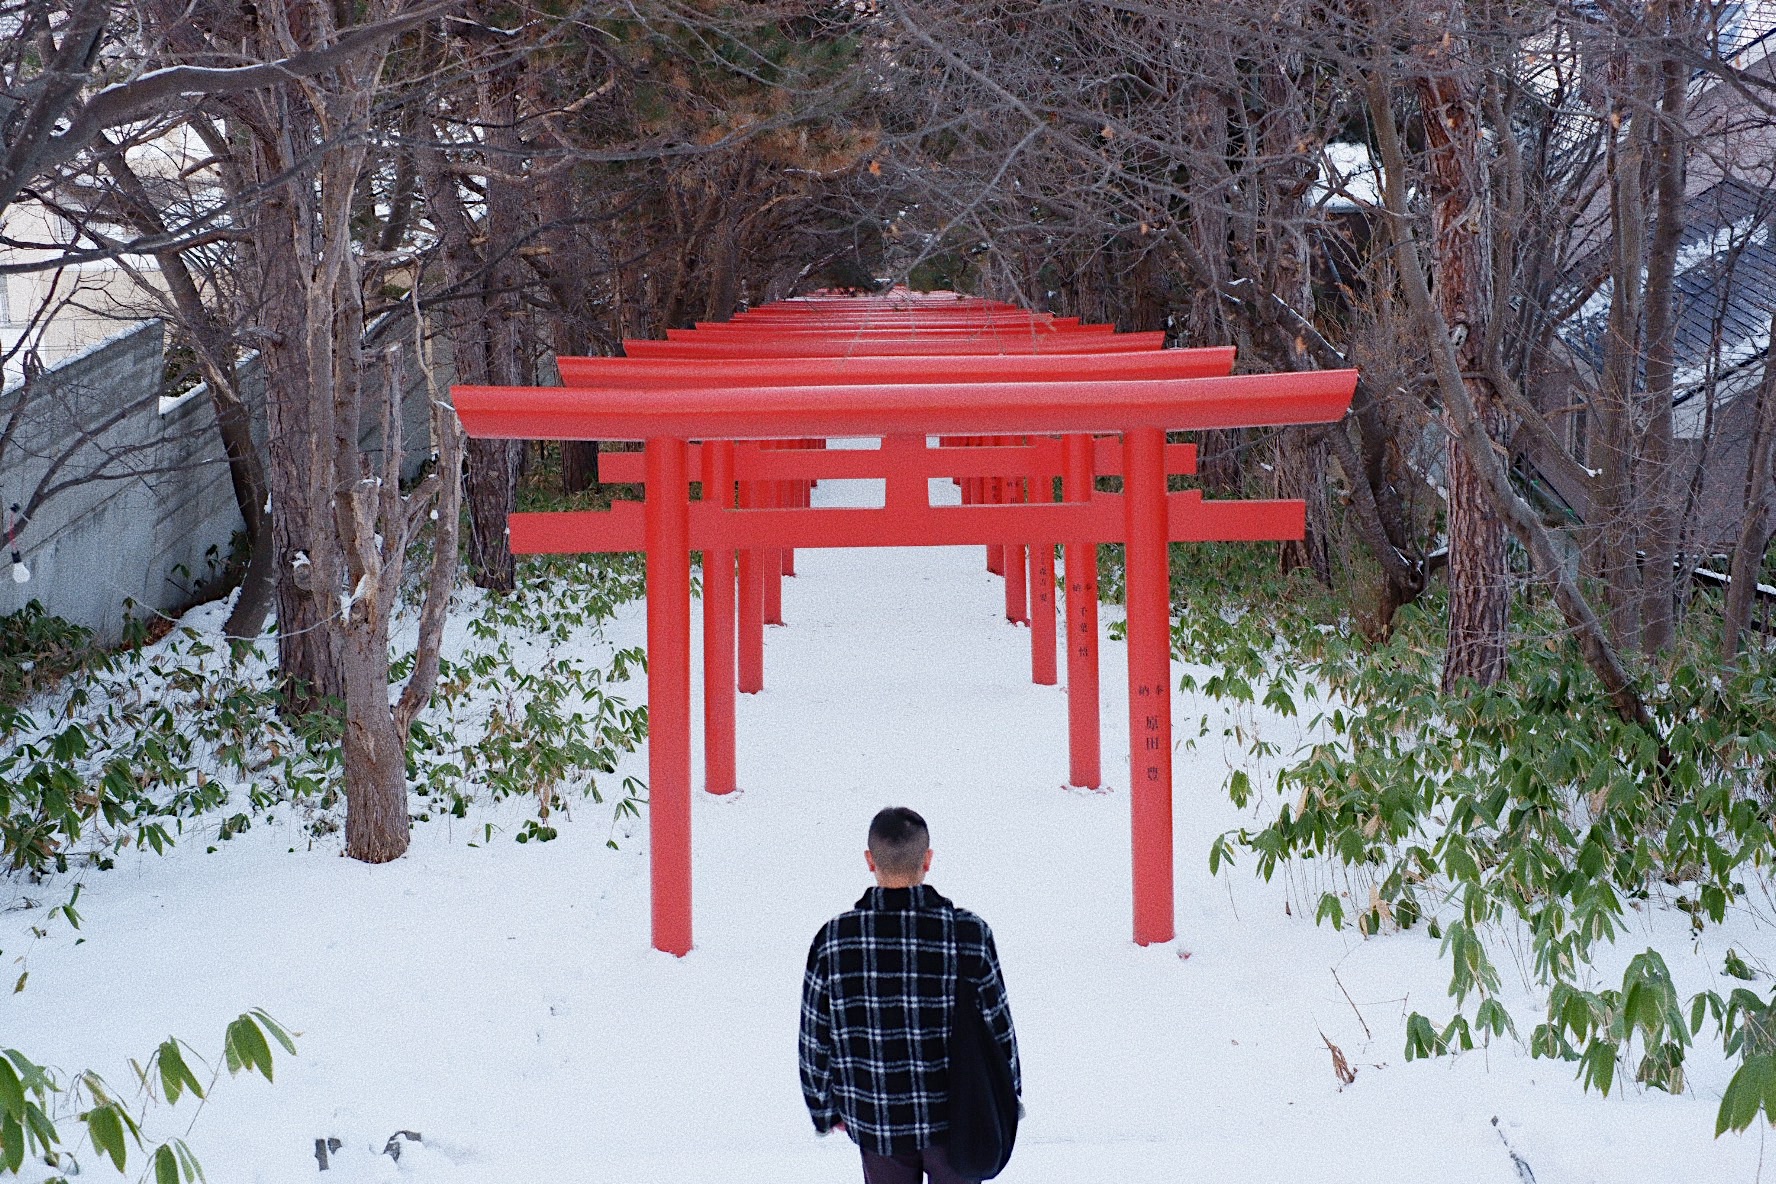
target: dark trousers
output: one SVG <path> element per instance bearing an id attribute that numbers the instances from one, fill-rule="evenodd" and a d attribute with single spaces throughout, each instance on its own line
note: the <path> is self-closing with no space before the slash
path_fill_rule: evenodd
<path id="1" fill-rule="evenodd" d="M 863 1172 L 865 1184 L 919 1184 L 927 1179 L 930 1184 L 978 1184 L 959 1175 L 950 1167 L 941 1146 L 934 1145 L 913 1153 L 890 1156 L 883 1156 L 866 1150 L 862 1151 Z"/>

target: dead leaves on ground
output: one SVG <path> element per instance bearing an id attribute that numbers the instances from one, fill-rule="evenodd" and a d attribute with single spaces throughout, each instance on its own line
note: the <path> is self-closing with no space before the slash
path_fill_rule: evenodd
<path id="1" fill-rule="evenodd" d="M 1356 1071 L 1349 1063 L 1343 1051 L 1328 1039 L 1323 1032 L 1319 1032 L 1322 1041 L 1330 1052 L 1334 1074 L 1338 1078 L 1340 1092 L 1346 1086 L 1355 1082 Z"/>

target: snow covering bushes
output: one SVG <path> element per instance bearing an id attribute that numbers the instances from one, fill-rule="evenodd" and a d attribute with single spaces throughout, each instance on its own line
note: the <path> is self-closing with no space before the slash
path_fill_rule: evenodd
<path id="1" fill-rule="evenodd" d="M 463 622 L 464 643 L 457 657 L 441 660 L 438 688 L 430 708 L 416 725 L 409 753 L 410 779 L 418 796 L 461 818 L 482 790 L 495 798 L 534 795 L 540 817 L 514 836 L 521 842 L 551 839 L 550 814 L 568 803 L 562 792 L 572 787 L 599 805 L 607 800 L 598 778 L 615 774 L 620 756 L 639 747 L 647 732 L 646 705 L 633 706 L 610 689 L 645 667 L 645 652 L 640 647 L 613 650 L 602 665 L 578 656 L 620 605 L 643 595 L 643 568 L 638 555 L 611 555 L 586 559 L 551 556 L 525 562 L 517 591 L 506 597 L 485 599 L 479 613 Z M 637 818 L 646 786 L 634 776 L 625 776 L 614 802 L 612 825 L 625 818 Z"/>
<path id="2" fill-rule="evenodd" d="M 91 648 L 84 633 L 33 608 L 0 622 L 0 853 L 9 869 L 37 881 L 64 871 L 76 877 L 69 902 L 49 910 L 78 929 L 79 877 L 110 868 L 117 853 L 133 845 L 161 852 L 181 839 L 220 843 L 250 829 L 260 815 L 285 810 L 304 820 L 312 842 L 340 829 L 339 720 L 328 712 L 286 715 L 265 653 L 251 647 L 234 654 L 220 635 L 223 604 L 196 609 L 160 640 L 107 654 Z M 533 795 L 539 813 L 513 836 L 521 843 L 556 837 L 549 818 L 576 794 L 607 802 L 599 778 L 616 776 L 619 760 L 646 738 L 646 707 L 629 705 L 620 685 L 646 662 L 640 649 L 615 649 L 601 639 L 605 622 L 643 591 L 639 556 L 527 561 L 516 592 L 502 598 L 463 588 L 448 631 L 437 690 L 414 730 L 407 761 L 416 822 L 444 813 L 463 818 L 475 801 Z M 77 1124 L 96 1153 L 122 1170 L 135 1147 L 158 1184 L 202 1178 L 196 1159 L 179 1139 L 149 1145 L 141 1129 L 147 1108 L 189 1092 L 201 1101 L 222 1071 L 272 1073 L 271 1040 L 295 1053 L 288 1033 L 260 1010 L 231 1022 L 209 1083 L 201 1086 L 189 1063 L 204 1063 L 183 1042 L 169 1037 L 136 1072 L 136 1093 L 122 1094 L 90 1070 L 66 1075 L 42 1067 L 19 1050 L 0 1050 L 0 1175 L 18 1172 L 28 1156 L 62 1171 L 79 1168 L 66 1127 Z M 610 795 L 612 832 L 645 801 L 645 785 L 625 776 Z M 396 680 L 413 660 L 409 651 L 394 661 Z M 396 638 L 410 645 L 416 626 L 411 619 Z"/>
<path id="3" fill-rule="evenodd" d="M 1718 617 L 1704 601 L 1692 606 L 1687 639 L 1649 694 L 1657 733 L 1624 723 L 1563 637 L 1558 617 L 1519 597 L 1509 678 L 1495 687 L 1449 696 L 1437 691 L 1445 613 L 1436 596 L 1402 611 L 1388 640 L 1373 644 L 1330 616 L 1329 603 L 1312 593 L 1279 611 L 1284 595 L 1270 587 L 1265 610 L 1248 612 L 1222 579 L 1179 582 L 1184 605 L 1174 641 L 1182 658 L 1219 667 L 1199 688 L 1222 699 L 1262 704 L 1285 715 L 1311 711 L 1304 749 L 1286 756 L 1274 786 L 1282 804 L 1267 824 L 1221 836 L 1209 856 L 1215 870 L 1247 852 L 1267 880 L 1283 865 L 1319 865 L 1318 921 L 1338 928 L 1353 922 L 1364 935 L 1425 925 L 1442 943 L 1456 1013 L 1439 1023 L 1414 1012 L 1408 1025 L 1407 1059 L 1470 1049 L 1479 1038 L 1520 1037 L 1520 1026 L 1498 997 L 1500 959 L 1511 958 L 1547 1000 L 1527 1039 L 1531 1055 L 1575 1061 L 1584 1084 L 1606 1094 L 1624 1074 L 1644 1085 L 1681 1093 L 1685 1052 L 1706 1027 L 1739 1066 L 1719 1111 L 1720 1129 L 1745 1129 L 1761 1108 L 1776 1123 L 1776 1003 L 1746 988 L 1680 998 L 1662 954 L 1651 948 L 1630 960 L 1619 988 L 1595 986 L 1594 956 L 1622 935 L 1629 910 L 1681 909 L 1695 934 L 1739 911 L 1764 924 L 1773 919 L 1770 871 L 1776 849 L 1776 656 L 1766 647 L 1731 672 L 1718 669 L 1710 642 Z M 1227 788 L 1242 807 L 1255 792 L 1245 771 L 1235 771 Z M 1760 973 L 1729 949 L 1724 973 L 1744 980 Z M 1253 758 L 1277 756 L 1264 741 L 1242 736 Z"/>
<path id="4" fill-rule="evenodd" d="M 220 606 L 205 606 L 157 642 L 108 654 L 92 652 L 66 683 L 20 706 L 0 706 L 0 852 L 9 867 L 38 875 L 83 863 L 106 868 L 116 851 L 136 844 L 162 851 L 196 826 L 207 841 L 227 841 L 266 811 L 282 807 L 301 813 L 316 837 L 338 830 L 340 756 L 338 718 L 327 712 L 284 714 L 267 657 L 255 647 L 233 654 L 218 633 Z M 646 737 L 646 712 L 613 690 L 644 664 L 642 651 L 601 645 L 602 623 L 641 592 L 641 565 L 634 556 L 556 561 L 529 563 L 518 591 L 502 599 L 463 589 L 464 608 L 450 626 L 438 688 L 415 728 L 408 769 L 422 822 L 438 811 L 461 817 L 476 798 L 534 794 L 543 824 L 573 789 L 603 803 L 599 780 Z M 60 657 L 80 649 L 81 640 L 51 626 L 39 611 L 27 621 L 0 621 L 0 628 Z M 646 791 L 638 780 L 626 778 L 613 804 L 618 817 L 635 812 Z M 413 658 L 407 652 L 394 663 L 398 679 Z M 546 826 L 525 837 L 548 837 Z"/>
<path id="5" fill-rule="evenodd" d="M 151 646 L 93 654 L 66 684 L 26 705 L 0 711 L 0 851 L 11 868 L 36 874 L 67 870 L 73 858 L 108 867 L 112 851 L 135 844 L 161 851 L 183 833 L 185 820 L 220 809 L 238 789 L 248 810 L 217 820 L 221 838 L 248 826 L 248 814 L 280 800 L 325 798 L 319 787 L 326 768 L 335 761 L 336 724 L 321 717 L 282 718 L 261 657 L 232 661 L 218 638 L 185 626 Z"/>

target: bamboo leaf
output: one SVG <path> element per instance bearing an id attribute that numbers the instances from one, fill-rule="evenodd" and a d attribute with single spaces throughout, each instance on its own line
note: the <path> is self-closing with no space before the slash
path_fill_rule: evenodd
<path id="1" fill-rule="evenodd" d="M 281 1025 L 262 1009 L 256 1008 L 250 1012 L 290 1055 L 296 1055 L 297 1050 L 291 1034 Z"/>
<path id="2" fill-rule="evenodd" d="M 273 1078 L 273 1069 L 271 1055 L 265 1036 L 251 1014 L 242 1015 L 228 1026 L 228 1045 L 237 1051 L 229 1068 L 232 1074 L 240 1069 L 257 1069 L 270 1082 Z"/>
<path id="3" fill-rule="evenodd" d="M 185 1061 L 176 1039 L 170 1037 L 158 1049 L 158 1061 L 159 1073 L 166 1100 L 170 1104 L 176 1103 L 183 1092 L 188 1090 L 199 1099 L 205 1097 L 201 1085 Z"/>
<path id="4" fill-rule="evenodd" d="M 115 1103 L 105 1103 L 86 1113 L 83 1118 L 88 1128 L 89 1135 L 96 1150 L 110 1157 L 116 1169 L 120 1172 L 124 1171 L 127 1155 L 124 1120 Z"/>
<path id="5" fill-rule="evenodd" d="M 21 1169 L 26 1151 L 26 1138 L 24 1129 L 19 1119 L 8 1113 L 0 1121 L 0 1166 L 4 1166 L 7 1171 L 16 1174 Z"/>
<path id="6" fill-rule="evenodd" d="M 1776 1058 L 1759 1056 L 1747 1059 L 1734 1074 L 1725 1091 L 1717 1114 L 1716 1137 L 1730 1130 L 1737 1132 L 1747 1129 L 1765 1103 L 1767 1093 L 1776 1077 Z"/>
<path id="7" fill-rule="evenodd" d="M 4 1059 L 0 1059 L 0 1105 L 7 1116 L 22 1121 L 25 1110 L 25 1096 L 23 1087 L 12 1065 Z"/>
<path id="8" fill-rule="evenodd" d="M 155 1180 L 155 1184 L 180 1184 L 178 1162 L 171 1146 L 163 1144 L 156 1150 L 153 1161 Z"/>

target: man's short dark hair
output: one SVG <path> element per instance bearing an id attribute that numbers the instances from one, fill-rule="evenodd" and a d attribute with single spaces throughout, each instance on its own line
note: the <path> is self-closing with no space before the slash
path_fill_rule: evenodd
<path id="1" fill-rule="evenodd" d="M 929 847 L 929 832 L 925 820 L 914 810 L 904 807 L 889 807 L 878 812 L 873 819 L 868 832 L 868 848 L 880 870 L 891 875 L 909 875 L 922 870 L 924 857 Z"/>

